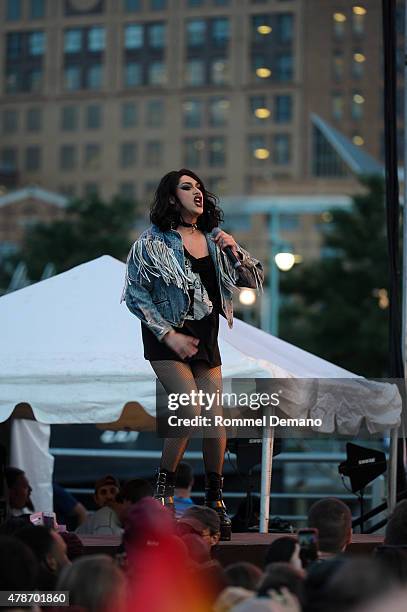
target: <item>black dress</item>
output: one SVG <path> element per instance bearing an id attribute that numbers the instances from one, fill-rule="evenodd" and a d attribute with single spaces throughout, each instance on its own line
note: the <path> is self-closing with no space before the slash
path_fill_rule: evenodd
<path id="1" fill-rule="evenodd" d="M 210 255 L 200 258 L 195 258 L 184 248 L 187 269 L 189 265 L 194 275 L 194 281 L 189 290 L 190 302 L 190 307 L 183 325 L 180 329 L 175 326 L 174 330 L 199 339 L 198 350 L 196 354 L 190 358 L 182 359 L 164 343 L 159 341 L 145 324 L 141 324 L 145 359 L 150 361 L 163 360 L 173 360 L 188 363 L 199 360 L 207 362 L 210 367 L 216 367 L 221 365 L 221 359 L 218 344 L 219 316 L 221 309 L 221 302 L 214 264 Z M 196 312 L 201 309 L 201 301 L 202 291 L 206 291 L 212 306 L 212 311 L 201 318 L 196 318 Z"/>

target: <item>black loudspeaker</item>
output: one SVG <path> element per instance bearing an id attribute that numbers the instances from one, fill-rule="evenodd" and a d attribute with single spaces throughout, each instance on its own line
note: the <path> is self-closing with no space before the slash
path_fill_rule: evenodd
<path id="1" fill-rule="evenodd" d="M 338 468 L 339 473 L 345 476 L 349 477 L 353 493 L 363 490 L 365 486 L 386 471 L 387 466 L 385 453 L 381 451 L 365 448 L 352 443 L 347 443 L 346 446 L 347 457 L 346 461 L 341 463 Z"/>
<path id="2" fill-rule="evenodd" d="M 227 440 L 227 449 L 232 453 L 236 454 L 238 471 L 242 474 L 249 474 L 252 470 L 255 467 L 261 463 L 262 447 L 262 438 L 232 438 Z M 275 437 L 273 447 L 273 457 L 281 453 L 281 439 Z"/>

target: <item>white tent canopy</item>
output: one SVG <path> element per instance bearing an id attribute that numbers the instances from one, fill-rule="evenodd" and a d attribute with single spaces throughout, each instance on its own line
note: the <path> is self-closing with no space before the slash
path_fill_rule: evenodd
<path id="1" fill-rule="evenodd" d="M 143 358 L 140 324 L 120 300 L 124 279 L 125 264 L 109 256 L 104 256 L 0 298 L 0 421 L 7 419 L 19 403 L 29 403 L 38 422 L 47 424 L 60 423 L 104 423 L 118 420 L 127 401 L 138 401 L 151 414 L 155 414 L 155 377 L 148 362 Z M 355 379 L 355 375 L 238 320 L 230 331 L 221 316 L 220 341 L 224 378 L 330 378 Z M 386 385 L 384 391 L 377 393 L 373 404 L 363 401 L 364 384 L 373 384 L 359 379 L 362 391 L 359 416 L 356 420 L 350 415 L 348 429 L 342 418 L 341 430 L 356 433 L 363 416 L 371 431 L 380 431 L 398 425 L 401 405 L 397 390 L 393 385 Z M 337 428 L 333 414 L 327 421 L 328 430 L 333 432 Z M 329 395 L 321 385 L 322 399 Z M 325 409 L 322 400 L 318 409 Z M 335 404 L 330 410 L 339 410 Z"/>
<path id="2" fill-rule="evenodd" d="M 124 264 L 109 256 L 103 256 L 63 273 L 0 298 L 0 420 L 8 418 L 17 403 L 30 403 L 37 421 L 44 423 L 95 423 L 116 421 L 120 416 L 124 405 L 130 401 L 138 401 L 150 414 L 155 415 L 155 377 L 148 362 L 143 358 L 140 323 L 120 301 L 124 278 Z M 356 375 L 238 320 L 231 331 L 221 316 L 220 341 L 224 378 L 327 378 L 356 379 Z M 371 431 L 393 426 L 399 421 L 400 401 L 396 387 L 387 384 L 375 398 L 376 406 L 360 407 Z M 320 395 L 324 393 L 324 386 L 320 385 Z"/>

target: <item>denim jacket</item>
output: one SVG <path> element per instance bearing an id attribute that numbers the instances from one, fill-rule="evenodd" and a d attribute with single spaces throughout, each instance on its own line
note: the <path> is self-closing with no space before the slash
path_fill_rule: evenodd
<path id="1" fill-rule="evenodd" d="M 175 230 L 161 231 L 157 226 L 153 225 L 142 233 L 133 245 L 127 258 L 126 277 L 122 298 L 131 312 L 137 316 L 155 335 L 161 341 L 172 328 L 182 326 L 190 305 L 182 239 L 180 234 Z M 238 250 L 242 265 L 236 273 L 224 252 L 212 241 L 210 233 L 205 233 L 208 249 L 215 267 L 220 293 L 222 309 L 230 328 L 233 324 L 233 289 L 238 286 L 261 289 L 264 275 L 260 262 L 250 256 L 248 252 L 238 246 Z"/>

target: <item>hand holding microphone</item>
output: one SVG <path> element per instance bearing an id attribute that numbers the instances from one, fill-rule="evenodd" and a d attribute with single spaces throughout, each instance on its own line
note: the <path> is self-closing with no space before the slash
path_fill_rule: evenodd
<path id="1" fill-rule="evenodd" d="M 238 257 L 237 244 L 233 237 L 222 230 L 218 227 L 214 227 L 211 233 L 212 240 L 224 251 L 235 270 L 239 268 L 243 265 Z"/>

